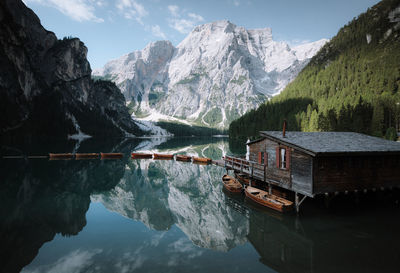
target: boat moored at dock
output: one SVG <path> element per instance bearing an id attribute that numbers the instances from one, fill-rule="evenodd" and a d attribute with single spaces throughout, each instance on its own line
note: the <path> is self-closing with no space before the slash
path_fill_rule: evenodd
<path id="1" fill-rule="evenodd" d="M 176 161 L 190 162 L 192 159 L 192 157 L 191 156 L 181 155 L 176 155 Z"/>
<path id="2" fill-rule="evenodd" d="M 250 179 L 247 175 L 239 173 L 235 173 L 235 178 L 239 180 L 242 183 L 246 185 L 249 185 L 250 183 Z"/>
<path id="3" fill-rule="evenodd" d="M 99 158 L 99 154 L 97 153 L 76 153 L 75 156 L 76 159 L 94 159 Z"/>
<path id="4" fill-rule="evenodd" d="M 224 188 L 230 192 L 235 193 L 241 193 L 243 189 L 241 184 L 238 180 L 233 177 L 230 176 L 226 174 L 222 177 L 222 180 Z"/>
<path id="5" fill-rule="evenodd" d="M 99 153 L 101 154 L 101 158 L 104 159 L 116 159 L 123 158 L 123 154 L 121 153 Z"/>
<path id="6" fill-rule="evenodd" d="M 280 197 L 274 195 L 267 192 L 254 187 L 248 186 L 245 189 L 245 193 L 246 197 L 257 203 L 261 205 L 275 210 L 281 212 L 285 212 L 289 211 L 293 209 L 293 202 Z"/>
<path id="7" fill-rule="evenodd" d="M 154 156 L 152 154 L 146 153 L 138 153 L 132 152 L 131 154 L 131 158 L 134 159 L 150 159 Z"/>
<path id="8" fill-rule="evenodd" d="M 49 153 L 49 158 L 50 160 L 67 159 L 71 159 L 73 158 L 73 154 L 71 153 Z"/>
<path id="9" fill-rule="evenodd" d="M 171 160 L 173 159 L 174 155 L 172 154 L 160 154 L 154 153 L 153 155 L 153 159 Z"/>
<path id="10" fill-rule="evenodd" d="M 193 163 L 207 164 L 211 164 L 212 163 L 212 159 L 208 158 L 193 157 Z"/>

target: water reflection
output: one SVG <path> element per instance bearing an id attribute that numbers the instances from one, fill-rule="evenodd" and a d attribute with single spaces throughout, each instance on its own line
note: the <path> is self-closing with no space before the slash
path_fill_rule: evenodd
<path id="1" fill-rule="evenodd" d="M 377 207 L 364 210 L 359 208 L 352 211 L 340 210 L 335 213 L 325 210 L 320 210 L 310 207 L 306 215 L 302 217 L 283 215 L 278 216 L 267 212 L 259 212 L 253 209 L 249 209 L 249 230 L 248 239 L 260 255 L 260 261 L 270 268 L 280 272 L 396 272 L 400 262 L 400 236 L 397 231 L 400 227 L 399 209 L 393 206 L 389 208 Z"/>
<path id="2" fill-rule="evenodd" d="M 224 194 L 220 180 L 225 170 L 219 167 L 210 165 L 206 166 L 182 162 L 158 160 L 132 160 L 126 156 L 121 160 L 90 160 L 50 161 L 41 159 L 31 160 L 1 160 L 0 196 L 2 203 L 0 210 L 0 258 L 3 272 L 19 272 L 24 267 L 24 272 L 81 272 L 89 271 L 106 272 L 188 272 L 258 272 L 262 271 L 293 272 L 395 272 L 400 265 L 400 221 L 399 208 L 390 203 L 387 207 L 377 206 L 362 208 L 331 210 L 321 209 L 310 203 L 301 217 L 293 215 L 283 215 L 261 209 L 241 196 Z M 189 138 L 183 139 L 124 140 L 104 143 L 91 140 L 80 143 L 79 152 L 101 151 L 130 153 L 135 150 L 147 150 L 168 153 L 179 152 L 218 159 L 222 155 L 232 153 L 227 141 L 219 139 L 210 140 Z M 62 144 L 47 143 L 52 150 L 65 152 L 77 148 L 72 143 Z M 30 149 L 38 155 L 49 148 L 44 144 Z M 13 151 L 24 151 L 23 145 Z M 4 150 L 11 151 L 8 145 Z"/>
<path id="3" fill-rule="evenodd" d="M 205 166 L 182 162 L 156 160 L 132 160 L 127 163 L 125 175 L 121 181 L 113 190 L 97 195 L 92 196 L 92 200 L 101 202 L 109 209 L 127 217 L 143 222 L 150 228 L 158 230 L 168 230 L 175 223 L 192 241 L 195 245 L 216 250 L 225 251 L 245 242 L 248 229 L 247 219 L 225 204 L 225 197 L 221 192 L 222 188 L 220 180 L 225 170 L 219 167 L 209 165 Z M 193 145 L 185 147 L 185 152 L 197 156 L 207 156 L 214 155 L 213 158 L 219 158 L 224 152 L 224 143 L 218 143 Z"/>
<path id="4" fill-rule="evenodd" d="M 4 272 L 19 272 L 23 266 L 30 263 L 37 254 L 39 249 L 44 243 L 53 239 L 56 233 L 69 236 L 78 234 L 86 224 L 85 215 L 90 203 L 90 196 L 93 192 L 109 190 L 118 184 L 124 173 L 124 163 L 120 161 L 56 161 L 38 160 L 34 161 L 16 160 L 3 160 L 0 167 L 2 178 L 0 186 L 0 196 L 2 203 L 0 210 L 0 216 L 2 220 L 0 226 L 1 241 L 0 252 L 0 259 L 3 263 Z"/>

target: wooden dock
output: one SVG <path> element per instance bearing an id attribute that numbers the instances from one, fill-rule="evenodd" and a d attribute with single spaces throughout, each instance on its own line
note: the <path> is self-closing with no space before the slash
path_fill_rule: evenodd
<path id="1" fill-rule="evenodd" d="M 302 199 L 299 195 L 299 192 L 292 189 L 292 186 L 290 172 L 284 171 L 283 170 L 267 166 L 267 165 L 248 160 L 241 158 L 233 157 L 229 156 L 225 156 L 223 161 L 224 163 L 224 167 L 228 170 L 233 170 L 242 174 L 244 174 L 250 177 L 250 179 L 254 179 L 263 182 L 267 184 L 269 192 L 271 195 L 273 186 L 277 186 L 294 192 L 295 194 L 295 204 L 297 213 L 301 204 L 307 196 L 315 197 L 306 193 L 301 192 L 303 195 Z"/>
<path id="2" fill-rule="evenodd" d="M 212 164 L 216 165 L 217 166 L 225 167 L 225 163 L 224 160 L 212 160 Z"/>
<path id="3" fill-rule="evenodd" d="M 289 184 L 290 177 L 274 174 L 274 171 L 270 168 L 263 164 L 259 164 L 259 163 L 241 158 L 229 156 L 225 156 L 223 161 L 224 163 L 224 167 L 229 170 L 233 170 L 247 175 L 251 178 L 268 183 L 273 183 L 278 185 L 285 184 Z"/>

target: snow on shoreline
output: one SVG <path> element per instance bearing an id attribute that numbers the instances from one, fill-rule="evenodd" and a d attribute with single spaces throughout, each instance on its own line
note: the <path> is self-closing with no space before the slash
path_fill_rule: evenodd
<path id="1" fill-rule="evenodd" d="M 156 122 L 165 120 L 166 121 L 176 122 L 183 123 L 183 124 L 191 126 L 191 125 L 188 121 L 181 119 L 176 118 L 171 116 L 166 115 L 153 111 L 151 114 L 143 118 L 135 118 L 135 121 L 147 121 Z"/>
<path id="2" fill-rule="evenodd" d="M 166 130 L 156 125 L 151 121 L 140 120 L 134 119 L 135 122 L 141 130 L 147 133 L 148 134 L 144 137 L 170 137 L 174 135 L 170 133 Z"/>

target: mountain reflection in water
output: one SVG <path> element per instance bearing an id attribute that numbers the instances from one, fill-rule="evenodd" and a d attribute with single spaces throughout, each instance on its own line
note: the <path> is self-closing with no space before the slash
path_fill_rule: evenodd
<path id="1" fill-rule="evenodd" d="M 1 173 L 0 196 L 2 201 L 0 231 L 1 240 L 0 253 L 2 272 L 106 272 L 316 272 L 396 272 L 400 265 L 399 206 L 392 203 L 375 207 L 331 210 L 323 209 L 312 203 L 307 203 L 302 215 L 284 215 L 261 209 L 241 196 L 224 194 L 221 182 L 222 175 L 226 172 L 223 168 L 211 165 L 206 166 L 166 160 L 132 160 L 127 156 L 131 151 L 142 150 L 164 153 L 181 153 L 218 159 L 236 149 L 229 146 L 225 139 L 184 139 L 126 140 L 119 142 L 100 142 L 93 140 L 78 143 L 61 144 L 47 143 L 33 147 L 25 143 L 11 150 L 9 145 L 1 150 L 3 154 L 19 150 L 37 154 L 50 151 L 66 152 L 66 148 L 80 152 L 123 152 L 126 156 L 120 160 L 88 160 L 50 161 L 42 159 L 28 160 L 21 159 L 1 160 L 0 169 Z"/>

